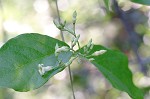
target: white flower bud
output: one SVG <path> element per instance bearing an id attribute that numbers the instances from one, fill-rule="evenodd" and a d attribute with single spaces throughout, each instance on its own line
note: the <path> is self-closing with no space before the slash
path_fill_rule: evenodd
<path id="1" fill-rule="evenodd" d="M 91 51 L 93 49 L 94 45 L 95 44 L 91 44 L 90 49 Z"/>
<path id="2" fill-rule="evenodd" d="M 46 72 L 50 71 L 52 68 L 52 66 L 46 66 L 45 68 L 43 64 L 39 64 L 38 66 L 39 68 L 39 72 L 41 76 L 42 74 L 42 77 L 45 73 Z"/>
<path id="3" fill-rule="evenodd" d="M 69 47 L 67 46 L 63 46 L 61 47 L 56 49 L 55 51 L 55 55 L 61 52 L 64 52 L 69 51 Z"/>
<path id="4" fill-rule="evenodd" d="M 91 55 L 94 56 L 98 56 L 103 54 L 108 50 L 100 50 L 95 52 Z"/>
<path id="5" fill-rule="evenodd" d="M 87 49 L 88 48 L 90 47 L 92 43 L 92 39 L 91 38 L 87 45 Z"/>
<path id="6" fill-rule="evenodd" d="M 94 61 L 96 59 L 93 58 L 91 58 L 87 60 L 91 61 Z"/>
<path id="7" fill-rule="evenodd" d="M 58 20 L 53 20 L 53 22 L 58 29 L 62 29 L 63 28 L 62 25 L 61 26 Z"/>
<path id="8" fill-rule="evenodd" d="M 77 12 L 75 10 L 72 16 L 73 20 L 74 25 L 76 22 Z"/>
<path id="9" fill-rule="evenodd" d="M 55 51 L 56 50 L 59 48 L 58 43 L 56 43 L 55 47 Z"/>
<path id="10" fill-rule="evenodd" d="M 52 68 L 52 66 L 45 66 L 47 67 L 43 67 L 45 71 L 50 71 Z"/>
<path id="11" fill-rule="evenodd" d="M 39 70 L 40 75 L 44 75 L 45 72 L 43 68 L 44 65 L 43 64 L 39 64 L 38 66 L 39 68 L 38 72 Z"/>

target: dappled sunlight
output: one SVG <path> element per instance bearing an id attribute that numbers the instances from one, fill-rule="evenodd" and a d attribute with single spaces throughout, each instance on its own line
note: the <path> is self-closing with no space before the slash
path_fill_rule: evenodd
<path id="1" fill-rule="evenodd" d="M 46 25 L 42 28 L 44 28 L 44 34 L 47 35 L 51 36 L 52 37 L 57 37 L 59 35 L 59 31 L 55 26 L 52 21 L 51 23 L 50 21 L 50 23 Z"/>
<path id="2" fill-rule="evenodd" d="M 33 3 L 34 9 L 37 11 L 35 12 L 42 13 L 47 12 L 49 7 L 48 1 L 46 0 L 35 0 L 34 5 Z"/>

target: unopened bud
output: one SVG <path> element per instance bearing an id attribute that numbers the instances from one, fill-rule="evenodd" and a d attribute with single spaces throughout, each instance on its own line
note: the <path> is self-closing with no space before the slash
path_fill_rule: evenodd
<path id="1" fill-rule="evenodd" d="M 58 43 L 56 43 L 55 47 L 55 51 L 56 50 L 59 48 Z"/>
<path id="2" fill-rule="evenodd" d="M 64 31 L 67 31 L 73 35 L 74 35 L 74 31 L 70 28 L 65 26 L 64 29 Z"/>
<path id="3" fill-rule="evenodd" d="M 67 46 L 63 46 L 61 47 L 56 49 L 55 53 L 65 52 L 69 50 L 69 47 Z"/>
<path id="4" fill-rule="evenodd" d="M 72 16 L 73 24 L 75 24 L 76 23 L 77 13 L 78 12 L 74 11 Z"/>
<path id="5" fill-rule="evenodd" d="M 66 25 L 66 21 L 58 23 L 60 22 L 57 20 L 53 20 L 53 22 L 57 28 L 61 30 L 64 29 L 65 25 Z"/>
<path id="6" fill-rule="evenodd" d="M 89 61 L 94 61 L 95 59 L 94 58 L 90 58 Z"/>
<path id="7" fill-rule="evenodd" d="M 92 39 L 91 38 L 87 45 L 87 49 L 88 48 L 90 47 L 92 43 Z"/>
<path id="8" fill-rule="evenodd" d="M 66 19 L 65 21 L 61 21 L 60 25 L 63 27 L 66 25 Z"/>
<path id="9" fill-rule="evenodd" d="M 103 54 L 107 51 L 105 50 L 100 50 L 95 52 L 91 55 L 94 56 L 98 56 Z"/>
<path id="10" fill-rule="evenodd" d="M 53 20 L 53 22 L 58 29 L 61 29 L 62 27 L 58 21 L 59 20 Z"/>
<path id="11" fill-rule="evenodd" d="M 69 51 L 69 47 L 67 46 L 63 46 L 61 47 L 56 49 L 55 52 L 55 56 L 59 56 L 57 55 L 61 52 L 65 52 Z"/>
<path id="12" fill-rule="evenodd" d="M 38 65 L 39 69 L 39 72 L 42 77 L 44 74 L 52 69 L 52 66 L 48 66 L 44 67 L 44 64 L 40 64 Z"/>
<path id="13" fill-rule="evenodd" d="M 95 44 L 91 44 L 90 49 L 91 51 L 93 49 L 94 45 Z"/>

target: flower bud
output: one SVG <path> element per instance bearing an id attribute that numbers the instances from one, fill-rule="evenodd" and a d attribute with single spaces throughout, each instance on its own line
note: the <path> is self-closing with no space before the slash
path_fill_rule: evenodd
<path id="1" fill-rule="evenodd" d="M 88 48 L 90 47 L 92 43 L 92 39 L 91 38 L 87 45 L 87 49 Z"/>
<path id="2" fill-rule="evenodd" d="M 107 51 L 105 50 L 100 50 L 95 52 L 91 55 L 94 56 L 98 56 L 103 54 Z"/>
<path id="3" fill-rule="evenodd" d="M 64 29 L 65 25 L 66 25 L 66 21 L 62 22 L 61 20 L 60 24 L 58 20 L 53 20 L 53 22 L 57 28 L 61 30 Z"/>
<path id="4" fill-rule="evenodd" d="M 51 70 L 52 68 L 52 66 L 48 66 L 44 67 L 44 64 L 40 64 L 38 65 L 39 69 L 40 76 L 41 74 L 43 76 L 45 73 L 46 72 Z"/>
<path id="5" fill-rule="evenodd" d="M 87 47 L 85 46 L 84 45 L 83 49 L 86 54 L 87 51 Z"/>
<path id="6" fill-rule="evenodd" d="M 58 43 L 56 43 L 55 47 L 55 51 L 56 50 L 59 48 Z"/>
<path id="7" fill-rule="evenodd" d="M 91 58 L 87 60 L 91 61 L 94 61 L 96 59 L 93 58 Z"/>
<path id="8" fill-rule="evenodd" d="M 39 67 L 39 71 L 40 75 L 44 75 L 45 72 L 42 66 L 45 66 L 43 64 L 39 64 L 38 67 Z"/>
<path id="9" fill-rule="evenodd" d="M 91 51 L 93 49 L 94 45 L 95 44 L 91 44 L 90 49 Z"/>
<path id="10" fill-rule="evenodd" d="M 76 23 L 77 13 L 78 12 L 74 11 L 72 16 L 73 24 L 75 24 Z"/>
<path id="11" fill-rule="evenodd" d="M 60 28 L 62 27 L 58 21 L 59 20 L 53 20 L 53 22 L 58 29 L 62 29 Z"/>
<path id="12" fill-rule="evenodd" d="M 69 47 L 67 46 L 63 46 L 61 47 L 56 49 L 55 52 L 55 56 L 59 56 L 57 55 L 61 52 L 64 52 L 69 51 Z"/>

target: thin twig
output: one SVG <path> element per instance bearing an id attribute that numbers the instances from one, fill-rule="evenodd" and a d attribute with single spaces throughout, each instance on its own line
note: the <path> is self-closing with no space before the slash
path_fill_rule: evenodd
<path id="1" fill-rule="evenodd" d="M 70 65 L 69 64 L 68 68 L 70 80 L 72 93 L 73 95 L 73 99 L 76 99 L 75 96 L 73 84 L 73 78 L 72 77 Z M 61 19 L 60 21 L 60 16 L 58 6 L 57 0 L 55 0 L 56 2 L 56 6 L 58 17 L 59 20 L 58 20 L 60 24 Z M 65 41 L 64 36 L 62 31 L 59 32 L 61 32 L 61 35 L 62 41 L 66 42 Z"/>
<path id="2" fill-rule="evenodd" d="M 57 0 L 55 0 L 56 2 L 56 8 L 58 16 L 58 20 L 60 24 L 61 23 L 59 10 L 58 5 L 58 4 Z M 64 36 L 62 31 L 60 31 L 62 40 L 63 41 L 65 42 Z"/>
<path id="3" fill-rule="evenodd" d="M 74 36 L 76 37 L 75 25 L 75 23 L 73 23 L 73 30 L 75 35 Z M 80 45 L 78 40 L 77 42 L 79 50 L 80 49 Z"/>

